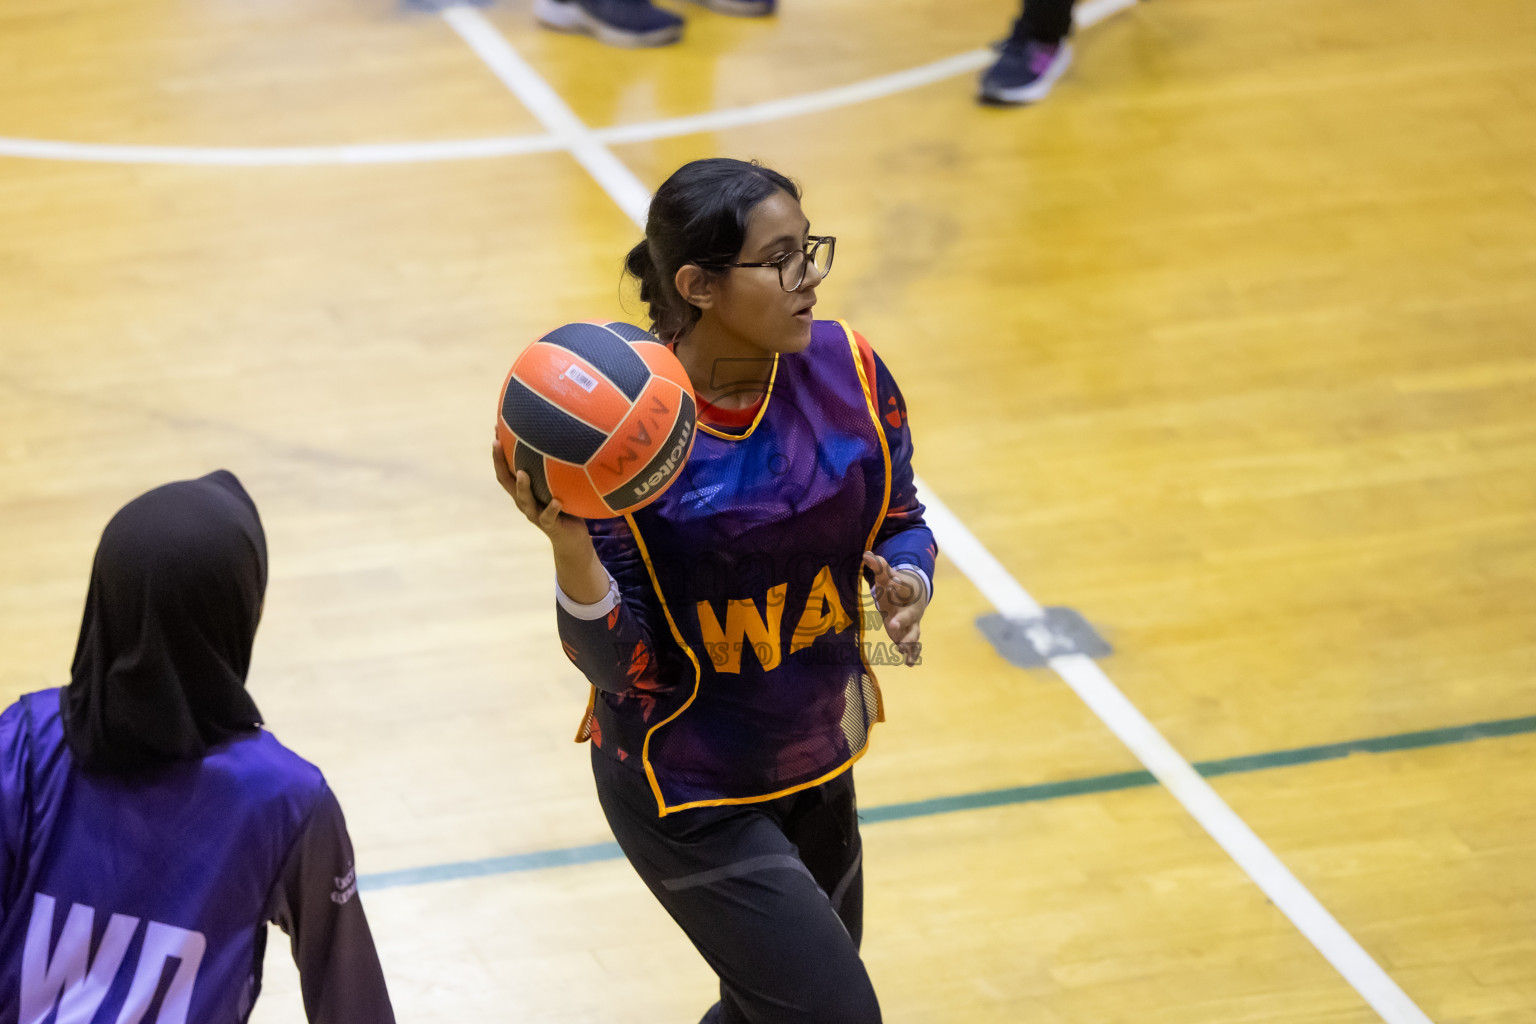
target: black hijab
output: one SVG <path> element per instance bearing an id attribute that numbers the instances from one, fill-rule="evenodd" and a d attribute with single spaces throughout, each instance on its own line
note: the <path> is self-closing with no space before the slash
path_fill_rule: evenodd
<path id="1" fill-rule="evenodd" d="M 81 764 L 92 769 L 126 774 L 175 760 L 202 758 L 209 746 L 260 726 L 260 713 L 244 688 L 268 574 L 265 539 L 256 507 L 233 473 L 220 470 L 195 480 L 174 482 L 149 491 L 124 506 L 106 526 L 97 550 L 69 686 L 60 693 L 66 740 Z"/>

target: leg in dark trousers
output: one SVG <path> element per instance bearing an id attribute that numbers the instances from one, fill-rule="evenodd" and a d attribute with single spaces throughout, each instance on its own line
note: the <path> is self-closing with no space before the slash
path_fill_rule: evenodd
<path id="1" fill-rule="evenodd" d="M 769 802 L 688 810 L 660 817 L 644 774 L 593 749 L 593 766 L 600 803 L 622 849 L 641 877 L 721 979 L 721 1001 L 704 1020 L 726 1024 L 879 1024 L 881 1011 L 857 948 L 862 934 L 862 853 L 850 772 L 821 786 Z"/>
<path id="2" fill-rule="evenodd" d="M 1041 43 L 1053 44 L 1059 42 L 1069 34 L 1072 24 L 1073 0 L 1025 0 L 1019 22 L 1020 32 L 1024 38 Z"/>

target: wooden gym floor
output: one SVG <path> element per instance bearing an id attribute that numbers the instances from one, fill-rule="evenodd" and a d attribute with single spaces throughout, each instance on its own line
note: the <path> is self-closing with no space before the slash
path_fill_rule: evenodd
<path id="1" fill-rule="evenodd" d="M 623 861 L 611 858 L 582 750 L 569 742 L 586 693 L 555 642 L 547 546 L 501 495 L 485 463 L 496 391 L 513 353 L 564 320 L 640 314 L 618 271 L 636 227 L 460 34 L 502 38 L 589 128 L 653 126 L 599 141 L 647 189 L 688 158 L 756 156 L 802 180 L 814 229 L 841 239 L 823 304 L 871 337 L 905 387 L 925 485 L 1002 566 L 1002 577 L 942 560 L 920 668 L 883 672 L 890 719 L 857 772 L 867 823 L 867 960 L 890 1022 L 1414 1022 L 1536 1021 L 1536 79 L 1536 6 L 1504 0 L 1153 0 L 1081 31 L 1076 64 L 1045 105 L 1017 112 L 975 106 L 972 72 L 1015 11 L 1011 0 L 788 0 L 772 22 L 735 21 L 692 8 L 683 46 L 634 54 L 536 30 L 526 0 L 446 15 L 361 0 L 6 0 L 0 22 L 0 699 L 66 681 L 93 547 L 109 514 L 149 486 L 227 466 L 242 477 L 266 518 L 273 574 L 250 687 L 279 737 L 323 768 L 347 810 L 401 1021 L 693 1022 L 711 1000 L 711 975 Z M 1099 667 L 1339 924 L 1315 945 L 1185 808 L 1205 798 L 1161 786 L 1055 671 L 1011 667 L 974 625 L 1012 577 L 1044 604 L 1076 608 L 1115 646 Z M 676 135 L 653 124 L 873 80 L 890 94 Z M 1407 997 L 1380 1012 L 1327 959 L 1357 943 Z M 301 1022 L 295 977 L 275 942 L 258 1024 Z M 954 57 L 923 84 L 882 78 Z"/>

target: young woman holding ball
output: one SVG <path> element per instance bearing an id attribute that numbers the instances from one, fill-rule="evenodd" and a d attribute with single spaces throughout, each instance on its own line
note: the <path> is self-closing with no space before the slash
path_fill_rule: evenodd
<path id="1" fill-rule="evenodd" d="M 631 864 L 720 977 L 720 1001 L 705 1014 L 705 1022 L 877 1022 L 881 1011 L 858 950 L 862 931 L 862 861 L 851 767 L 867 748 L 869 728 L 884 715 L 871 663 L 917 663 L 936 550 L 914 488 L 905 405 L 888 370 L 862 338 L 841 322 L 813 319 L 818 287 L 831 268 L 835 239 L 812 235 L 794 182 L 753 163 L 714 158 L 684 165 L 662 185 L 651 202 L 645 238 L 627 257 L 658 335 L 686 368 L 698 400 L 699 426 L 691 457 L 674 484 L 655 502 L 620 519 L 583 521 L 535 500 L 526 473 L 511 473 L 498 445 L 493 454 L 499 478 L 525 516 L 549 537 L 555 558 L 559 631 L 567 654 L 594 685 L 578 740 L 589 740 L 600 805 Z M 890 644 L 865 645 L 860 575 L 868 577 Z"/>

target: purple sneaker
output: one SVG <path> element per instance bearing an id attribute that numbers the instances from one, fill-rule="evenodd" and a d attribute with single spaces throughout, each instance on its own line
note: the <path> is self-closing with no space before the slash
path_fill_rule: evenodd
<path id="1" fill-rule="evenodd" d="M 981 78 L 981 98 L 983 102 L 1012 105 L 1032 103 L 1043 99 L 1071 64 L 1073 51 L 1065 39 L 1051 44 L 1023 37 L 1020 24 L 1016 24 L 1013 35 L 1001 47 L 999 57 Z"/>
<path id="2" fill-rule="evenodd" d="M 535 0 L 534 16 L 541 25 L 558 31 L 588 34 L 609 45 L 624 47 L 650 47 L 670 44 L 681 38 L 684 22 L 681 17 L 656 7 L 648 0 Z"/>

